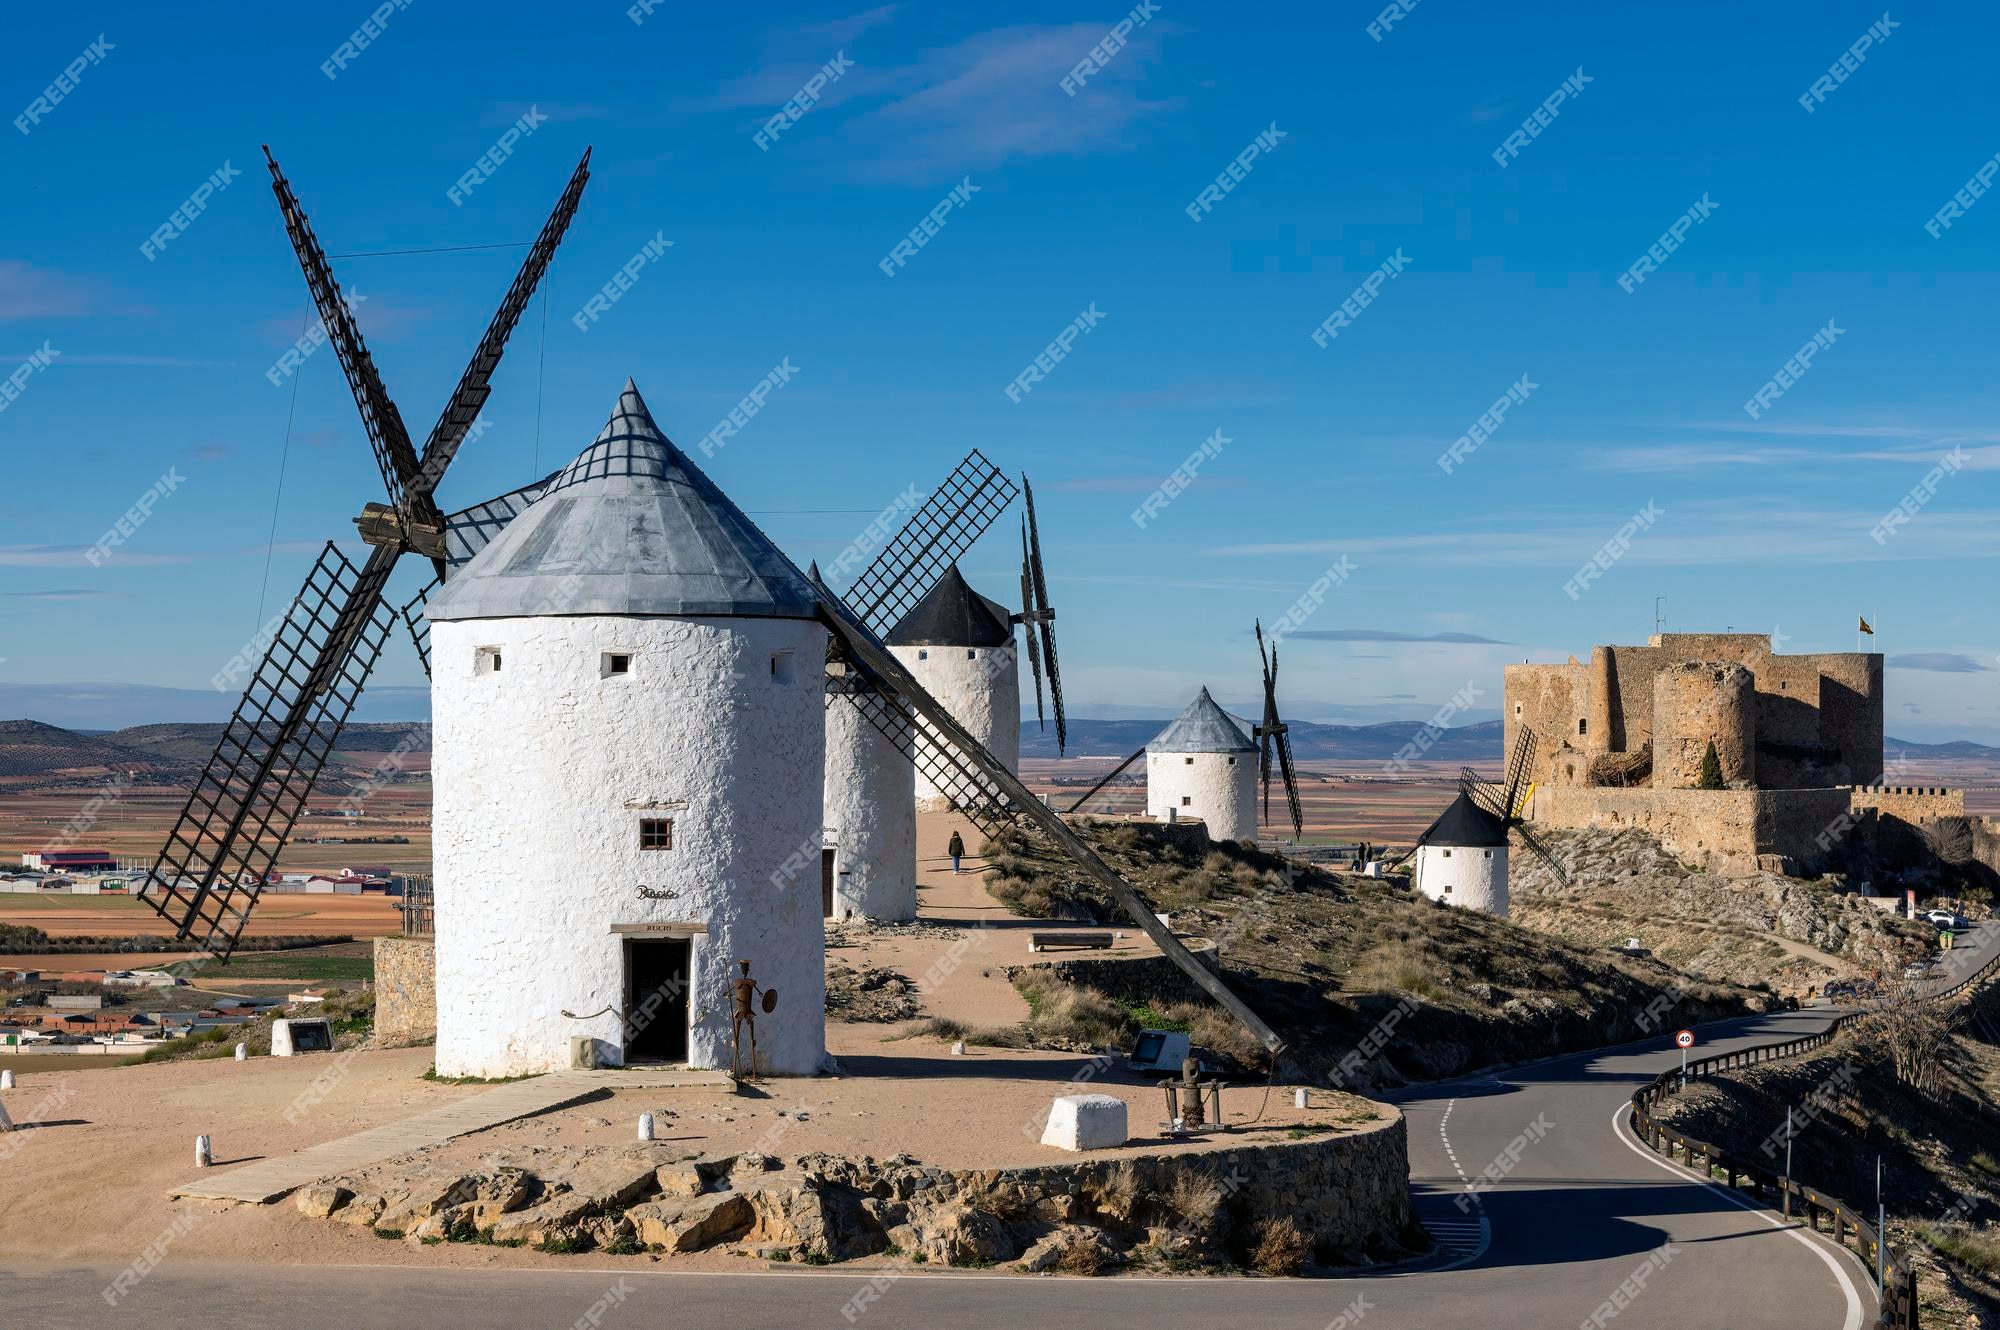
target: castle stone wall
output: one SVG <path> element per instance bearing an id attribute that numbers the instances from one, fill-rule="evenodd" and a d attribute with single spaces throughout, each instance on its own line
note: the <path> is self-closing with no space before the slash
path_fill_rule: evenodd
<path id="1" fill-rule="evenodd" d="M 1828 851 L 1819 842 L 1828 829 L 1842 825 L 1849 806 L 1847 790 L 1732 790 L 1579 788 L 1545 787 L 1536 790 L 1531 811 L 1534 823 L 1562 828 L 1634 827 L 1652 834 L 1670 851 L 1710 871 L 1736 876 L 1759 871 L 1759 856 L 1780 856 L 1801 870 L 1824 864 Z"/>

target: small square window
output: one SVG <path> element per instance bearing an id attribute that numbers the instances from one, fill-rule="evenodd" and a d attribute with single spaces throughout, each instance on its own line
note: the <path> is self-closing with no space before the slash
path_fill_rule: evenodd
<path id="1" fill-rule="evenodd" d="M 920 648 L 917 654 L 919 660 L 924 660 L 928 659 L 928 651 Z"/>
<path id="2" fill-rule="evenodd" d="M 1190 756 L 1184 759 L 1185 765 L 1194 765 L 1194 758 Z"/>
<path id="3" fill-rule="evenodd" d="M 500 672 L 502 665 L 502 656 L 501 649 L 497 647 L 484 647 L 476 649 L 475 662 L 475 673 L 488 674 Z"/>
<path id="4" fill-rule="evenodd" d="M 1442 857 L 1451 857 L 1451 850 L 1447 848 L 1442 850 Z"/>
<path id="5" fill-rule="evenodd" d="M 1579 718 L 1578 723 L 1578 734 L 1583 735 L 1587 733 L 1587 718 Z"/>
<path id="6" fill-rule="evenodd" d="M 1450 894 L 1451 890 L 1451 883 L 1447 880 L 1443 886 L 1441 894 Z"/>
<path id="7" fill-rule="evenodd" d="M 770 674 L 773 680 L 780 684 L 789 684 L 793 679 L 792 662 L 792 653 L 788 651 L 773 653 L 770 658 Z"/>
<path id="8" fill-rule="evenodd" d="M 1522 704 L 1517 703 L 1515 707 L 1515 714 L 1518 718 L 1522 713 Z"/>
<path id="9" fill-rule="evenodd" d="M 1489 849 L 1484 852 L 1484 858 L 1489 859 L 1490 860 L 1493 856 L 1493 851 Z"/>
<path id="10" fill-rule="evenodd" d="M 640 850 L 671 850 L 673 838 L 673 820 L 648 818 L 640 820 Z"/>
<path id="11" fill-rule="evenodd" d="M 1191 806 L 1191 796 L 1182 796 L 1181 801 L 1181 806 Z"/>
<path id="12" fill-rule="evenodd" d="M 977 651 L 973 649 L 968 649 L 966 653 L 966 659 L 977 659 Z"/>
<path id="13" fill-rule="evenodd" d="M 1231 756 L 1227 758 L 1227 765 L 1232 766 L 1236 765 L 1237 757 Z"/>
<path id="14" fill-rule="evenodd" d="M 607 653 L 602 654 L 600 676 L 606 678 L 628 675 L 631 669 L 632 657 L 629 653 Z"/>

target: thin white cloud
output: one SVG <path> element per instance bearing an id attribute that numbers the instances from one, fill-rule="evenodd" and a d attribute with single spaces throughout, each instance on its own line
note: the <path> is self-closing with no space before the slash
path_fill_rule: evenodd
<path id="1" fill-rule="evenodd" d="M 83 545 L 15 545 L 0 547 L 0 566 L 16 567 L 67 568 L 92 566 L 87 556 L 96 547 Z M 181 554 L 135 553 L 120 549 L 113 552 L 110 560 L 103 561 L 104 566 L 157 566 L 194 562 L 194 556 Z"/>

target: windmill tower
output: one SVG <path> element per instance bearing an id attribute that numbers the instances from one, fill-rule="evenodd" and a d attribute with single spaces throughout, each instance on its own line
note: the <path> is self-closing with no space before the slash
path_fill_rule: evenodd
<path id="1" fill-rule="evenodd" d="M 828 918 L 855 917 L 902 923 L 917 917 L 915 771 L 912 760 L 853 703 L 849 692 L 854 680 L 846 671 L 828 671 L 825 716 L 825 760 L 823 790 L 824 855 L 831 861 L 821 868 L 831 878 L 822 904 Z M 809 569 L 808 577 L 825 592 L 817 563 Z"/>
<path id="2" fill-rule="evenodd" d="M 437 1070 L 444 1075 L 510 1076 L 569 1067 L 573 1037 L 593 1037 L 603 1060 L 657 1059 L 710 1068 L 730 1065 L 730 987 L 739 957 L 751 959 L 758 982 L 785 995 L 779 1017 L 760 1030 L 761 1071 L 811 1075 L 824 1061 L 824 946 L 818 877 L 827 631 L 814 619 L 820 595 L 738 508 L 661 433 L 629 380 L 602 434 L 429 602 L 434 724 Z"/>
<path id="3" fill-rule="evenodd" d="M 1509 910 L 1509 853 L 1510 831 L 1560 883 L 1568 884 L 1566 871 L 1544 842 L 1526 827 L 1523 810 L 1533 791 L 1527 780 L 1538 739 L 1525 725 L 1520 730 L 1503 780 L 1497 784 L 1481 780 L 1471 768 L 1462 769 L 1457 797 L 1416 842 L 1413 884 L 1421 894 L 1444 903 L 1506 917 Z"/>
<path id="4" fill-rule="evenodd" d="M 1258 746 L 1212 698 L 1205 686 L 1187 708 L 1146 747 L 1147 814 L 1158 819 L 1195 818 L 1204 822 L 1212 841 L 1256 841 L 1257 833 Z"/>
<path id="5" fill-rule="evenodd" d="M 1013 625 L 1022 625 L 1035 684 L 1038 717 L 1043 718 L 1043 680 L 1045 666 L 1061 752 L 1066 744 L 1066 726 L 1053 631 L 1055 612 L 1049 603 L 1031 489 L 1023 475 L 1022 562 L 1022 612 L 1016 613 L 971 588 L 955 562 L 944 568 L 935 585 L 903 615 L 883 640 L 906 668 L 986 750 L 1013 772 L 1019 769 L 1021 720 L 1019 662 Z M 931 810 L 952 806 L 952 799 L 926 775 L 927 762 L 918 761 L 915 785 L 916 805 Z"/>

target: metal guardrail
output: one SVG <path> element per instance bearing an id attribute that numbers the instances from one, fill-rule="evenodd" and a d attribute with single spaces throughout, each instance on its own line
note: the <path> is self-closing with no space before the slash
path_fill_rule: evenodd
<path id="1" fill-rule="evenodd" d="M 1852 1244 L 1873 1267 L 1879 1262 L 1883 1271 L 1883 1290 L 1877 1330 L 1918 1330 L 1916 1270 L 1903 1255 L 1885 1244 L 1873 1225 L 1845 1202 L 1790 1179 L 1766 1165 L 1753 1163 L 1659 1123 L 1651 1116 L 1654 1106 L 1688 1082 L 1718 1072 L 1808 1052 L 1828 1043 L 1846 1023 L 1869 1013 L 1864 1009 L 1841 1013 L 1820 1033 L 1691 1061 L 1684 1069 L 1671 1069 L 1632 1095 L 1631 1126 L 1649 1146 L 1671 1160 L 1678 1149 L 1683 1163 L 1692 1169 L 1699 1158 L 1704 1176 L 1752 1192 L 1761 1203 L 1774 1193 L 1785 1217 L 1792 1218 L 1795 1201 L 1807 1225 L 1821 1233 L 1824 1219 L 1836 1244 Z M 1959 975 L 1947 974 L 1918 987 L 1917 994 L 1924 1001 L 1941 1001 L 1986 978 L 2000 961 L 2000 924 L 1988 924 L 1981 931 L 1987 935 L 1986 953 L 1978 965 Z"/>

